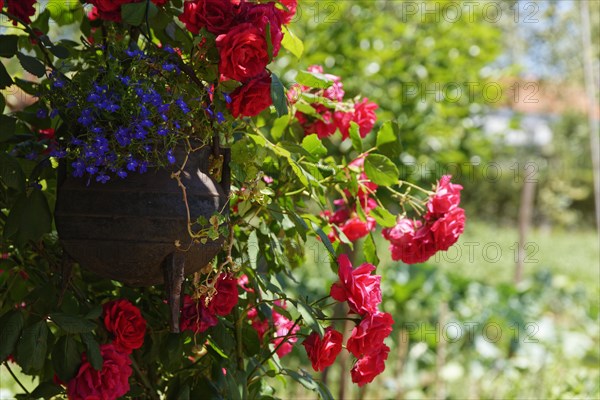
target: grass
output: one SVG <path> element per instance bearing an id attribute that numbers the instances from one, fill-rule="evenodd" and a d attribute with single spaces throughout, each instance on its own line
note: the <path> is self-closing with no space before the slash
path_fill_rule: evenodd
<path id="1" fill-rule="evenodd" d="M 465 231 L 458 243 L 445 253 L 439 253 L 429 262 L 448 272 L 457 273 L 467 278 L 493 284 L 512 281 L 515 273 L 515 258 L 517 251 L 518 233 L 516 228 L 500 227 L 468 220 Z M 583 283 L 590 293 L 600 293 L 600 247 L 597 234 L 593 231 L 578 231 L 546 230 L 534 229 L 529 233 L 526 243 L 527 256 L 525 260 L 523 273 L 525 278 L 543 269 L 549 270 L 555 275 L 564 276 L 573 281 Z"/>

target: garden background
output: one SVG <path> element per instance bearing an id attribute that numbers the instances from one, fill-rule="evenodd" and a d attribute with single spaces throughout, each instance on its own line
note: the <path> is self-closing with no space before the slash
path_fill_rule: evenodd
<path id="1" fill-rule="evenodd" d="M 314 64 L 324 65 L 325 71 L 342 77 L 348 95 L 361 93 L 379 105 L 379 121 L 394 119 L 399 123 L 404 150 L 400 157 L 403 167 L 401 177 L 427 187 L 448 172 L 463 186 L 463 202 L 468 218 L 465 233 L 453 248 L 421 265 L 410 266 L 384 259 L 377 270 L 383 277 L 384 309 L 396 319 L 387 370 L 371 385 L 358 389 L 339 376 L 348 360 L 341 359 L 324 374 L 335 398 L 600 398 L 600 259 L 595 212 L 590 121 L 600 118 L 599 103 L 586 92 L 585 55 L 589 54 L 592 67 L 592 88 L 598 89 L 600 2 L 562 1 L 373 1 L 301 1 L 292 28 L 303 41 L 304 53 L 300 63 L 291 53 L 279 57 L 276 67 L 288 87 L 293 83 L 296 71 Z M 284 289 L 301 293 L 305 289 L 326 291 L 331 282 L 322 280 L 320 270 L 329 270 L 327 252 L 316 241 L 307 247 L 306 263 L 294 273 L 300 285 Z M 18 390 L 4 369 L 0 373 L 0 399 L 10 399 Z M 281 383 L 289 398 L 312 398 L 316 395 L 301 386 Z M 302 347 L 295 346 L 290 364 L 306 362 Z M 78 2 L 50 1 L 40 5 L 58 10 Z M 51 28 L 68 38 L 68 24 Z M 20 101 L 18 94 L 4 93 L 8 103 Z M 362 262 L 361 249 L 355 250 L 355 261 Z M 37 384 L 25 378 L 21 380 L 32 389 Z M 585 47 L 585 35 L 589 34 L 591 46 Z M 584 16 L 591 26 L 588 33 Z"/>

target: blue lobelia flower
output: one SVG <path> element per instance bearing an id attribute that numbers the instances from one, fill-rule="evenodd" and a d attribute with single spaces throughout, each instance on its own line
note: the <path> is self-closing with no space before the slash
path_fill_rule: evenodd
<path id="1" fill-rule="evenodd" d="M 107 175 L 103 172 L 102 172 L 96 177 L 96 181 L 104 184 L 108 181 L 110 180 L 110 176 Z"/>
<path id="2" fill-rule="evenodd" d="M 171 149 L 172 150 L 168 150 L 166 154 L 168 162 L 171 164 L 174 164 L 176 161 L 175 156 L 173 154 L 173 150 Z"/>

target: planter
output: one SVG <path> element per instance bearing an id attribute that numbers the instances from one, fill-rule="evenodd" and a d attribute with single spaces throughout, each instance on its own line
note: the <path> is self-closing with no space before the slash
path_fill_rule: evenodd
<path id="1" fill-rule="evenodd" d="M 179 309 L 179 293 L 184 276 L 196 272 L 209 263 L 223 246 L 224 238 L 209 240 L 204 244 L 193 243 L 188 230 L 187 212 L 182 190 L 171 176 L 178 168 L 149 171 L 144 174 L 132 173 L 125 179 L 114 178 L 104 184 L 83 178 L 65 177 L 58 189 L 55 216 L 57 231 L 67 253 L 83 267 L 103 277 L 119 281 L 131 286 L 149 286 L 166 282 L 171 304 Z M 217 212 L 228 213 L 229 177 L 229 150 L 218 149 L 223 155 L 222 179 L 220 183 L 209 175 L 209 165 L 213 147 L 207 146 L 191 154 L 180 176 L 186 188 L 186 195 L 192 222 L 202 215 L 207 219 Z M 179 163 L 186 157 L 182 150 L 176 156 Z"/>

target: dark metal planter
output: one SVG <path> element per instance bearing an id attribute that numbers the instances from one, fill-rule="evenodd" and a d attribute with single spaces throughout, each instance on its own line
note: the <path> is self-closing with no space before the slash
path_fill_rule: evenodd
<path id="1" fill-rule="evenodd" d="M 224 238 L 213 241 L 209 239 L 206 244 L 193 243 L 187 228 L 187 214 L 182 190 L 170 175 L 178 169 L 169 170 L 163 169 L 140 174 L 133 173 L 125 179 L 114 178 L 106 184 L 68 176 L 59 184 L 55 214 L 55 219 L 59 236 L 67 253 L 82 266 L 103 277 L 119 281 L 132 286 L 150 286 L 165 282 L 172 307 L 176 307 L 178 316 L 172 315 L 171 329 L 175 330 L 173 318 L 179 319 L 179 294 L 184 276 L 196 272 L 209 263 L 222 247 Z M 192 222 L 200 216 L 208 218 L 217 212 L 228 213 L 228 199 L 230 182 L 229 165 L 229 150 L 220 149 L 223 156 L 222 178 L 220 183 L 209 175 L 210 158 L 214 148 L 207 146 L 191 154 L 180 177 L 186 188 L 186 195 Z M 183 161 L 184 155 L 182 151 L 177 156 L 178 163 Z"/>

